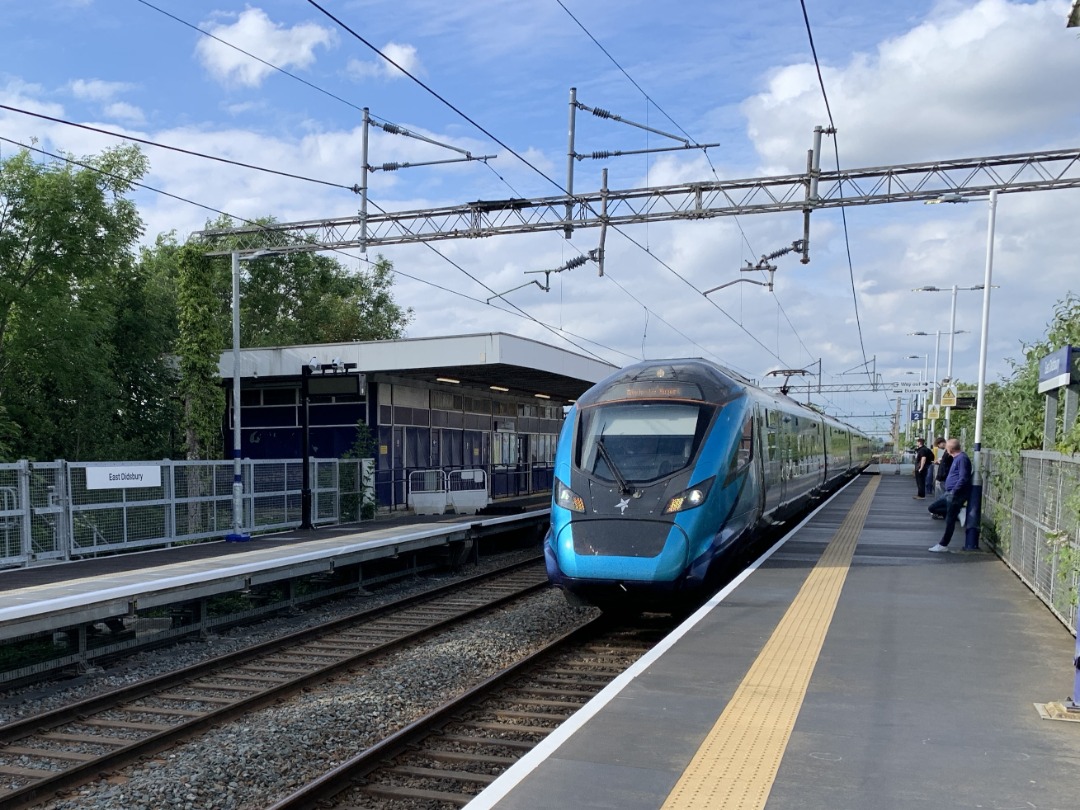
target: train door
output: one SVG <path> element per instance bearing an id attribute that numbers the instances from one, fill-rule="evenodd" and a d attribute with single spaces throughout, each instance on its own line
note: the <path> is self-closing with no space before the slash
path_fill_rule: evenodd
<path id="1" fill-rule="evenodd" d="M 518 434 L 516 438 L 517 444 L 516 473 L 516 494 L 531 493 L 531 469 L 529 449 L 530 443 L 528 434 Z"/>
<path id="2" fill-rule="evenodd" d="M 765 514 L 771 513 L 783 502 L 785 478 L 781 426 L 781 414 L 771 409 L 764 409 L 764 442 L 763 463 L 765 498 Z"/>
<path id="3" fill-rule="evenodd" d="M 407 474 L 405 467 L 405 457 L 404 453 L 405 443 L 405 432 L 404 427 L 397 426 L 393 427 L 391 454 L 391 465 L 393 484 L 393 505 L 404 504 L 406 500 Z"/>

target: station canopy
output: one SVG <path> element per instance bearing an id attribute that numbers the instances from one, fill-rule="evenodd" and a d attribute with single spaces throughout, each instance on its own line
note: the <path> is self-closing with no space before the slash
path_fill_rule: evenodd
<path id="1" fill-rule="evenodd" d="M 334 362 L 355 363 L 355 371 L 406 381 L 412 380 L 438 385 L 459 385 L 465 388 L 500 392 L 505 388 L 508 394 L 549 397 L 554 403 L 574 400 L 592 385 L 612 373 L 617 367 L 598 360 L 529 339 L 503 333 L 485 333 L 468 335 L 377 341 L 305 345 L 241 350 L 240 367 L 242 379 L 285 380 L 300 378 L 304 366 L 312 361 L 322 365 Z M 221 354 L 219 370 L 223 379 L 232 379 L 233 359 L 231 350 Z"/>

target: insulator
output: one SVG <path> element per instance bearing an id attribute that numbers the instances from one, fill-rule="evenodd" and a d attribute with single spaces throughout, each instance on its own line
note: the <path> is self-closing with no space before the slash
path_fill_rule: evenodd
<path id="1" fill-rule="evenodd" d="M 608 111 L 601 108 L 595 108 L 591 111 L 596 117 L 603 118 L 607 119 L 612 117 L 612 114 Z"/>
<path id="2" fill-rule="evenodd" d="M 588 256 L 579 256 L 567 261 L 565 265 L 565 269 L 571 269 L 584 265 L 588 260 Z"/>
<path id="3" fill-rule="evenodd" d="M 390 123 L 386 123 L 381 125 L 384 130 L 385 131 L 392 134 L 404 134 L 404 131 L 398 126 Z"/>
<path id="4" fill-rule="evenodd" d="M 613 152 L 609 151 L 599 151 L 597 152 L 592 152 L 590 156 L 593 159 L 604 159 L 609 158 L 614 156 Z"/>
<path id="5" fill-rule="evenodd" d="M 404 167 L 404 166 L 408 164 L 403 164 L 395 162 L 393 163 L 385 163 L 380 166 L 383 171 L 394 171 Z"/>

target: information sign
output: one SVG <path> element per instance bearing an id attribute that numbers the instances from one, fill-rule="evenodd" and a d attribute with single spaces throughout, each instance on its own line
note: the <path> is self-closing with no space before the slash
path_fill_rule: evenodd
<path id="1" fill-rule="evenodd" d="M 123 466 L 98 466 L 86 467 L 86 482 L 87 489 L 114 489 L 148 487 L 161 487 L 161 470 L 160 465 L 125 465 Z"/>

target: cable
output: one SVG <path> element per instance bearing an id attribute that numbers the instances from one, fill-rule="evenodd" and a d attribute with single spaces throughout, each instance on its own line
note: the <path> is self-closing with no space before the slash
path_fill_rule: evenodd
<path id="1" fill-rule="evenodd" d="M 160 13 L 189 28 L 210 38 L 272 69 L 306 85 L 311 88 L 352 108 L 362 112 L 362 108 L 335 94 L 322 88 L 307 80 L 267 61 L 221 38 L 210 32 L 152 4 L 146 0 L 135 0 L 143 5 Z"/>
<path id="2" fill-rule="evenodd" d="M 841 191 L 843 179 L 840 175 L 840 164 L 836 134 L 836 129 L 827 94 L 813 36 L 806 6 L 805 0 L 800 0 L 802 12 L 811 51 L 830 126 L 833 131 L 833 137 L 834 151 Z M 856 291 L 851 253 L 849 234 L 846 216 L 846 206 L 840 206 L 841 211 L 850 279 L 860 347 L 864 362 L 868 362 L 866 354 Z"/>
<path id="3" fill-rule="evenodd" d="M 696 140 L 655 101 L 614 57 L 567 7 L 562 0 L 555 0 L 558 4 L 582 31 L 642 95 L 652 105 L 669 121 L 690 140 Z M 813 357 L 783 307 L 776 292 L 772 290 L 772 294 L 777 305 L 801 345 L 809 357 Z M 752 255 L 756 255 L 738 217 L 734 215 L 733 219 L 742 237 L 744 243 Z M 702 152 L 708 163 L 715 178 L 720 181 L 719 176 L 706 148 L 702 148 Z"/>
<path id="4" fill-rule="evenodd" d="M 6 105 L 0 104 L 1 109 L 77 128 L 175 152 L 284 177 L 343 189 L 355 192 L 359 190 L 357 186 L 349 186 L 334 182 L 315 179 L 277 170 L 271 169 L 216 156 L 159 143 L 145 139 L 70 121 Z"/>
<path id="5" fill-rule="evenodd" d="M 396 68 L 422 88 L 509 153 L 565 194 L 567 190 L 515 150 L 466 114 L 436 91 L 396 62 L 314 0 L 306 0 L 313 6 L 380 57 Z M 619 232 L 636 246 L 686 283 L 687 281 L 648 249 L 635 240 L 629 237 L 616 226 L 614 230 Z M 711 302 L 758 343 L 768 351 L 767 347 L 714 302 Z M 701 291 L 690 285 L 700 295 Z"/>

